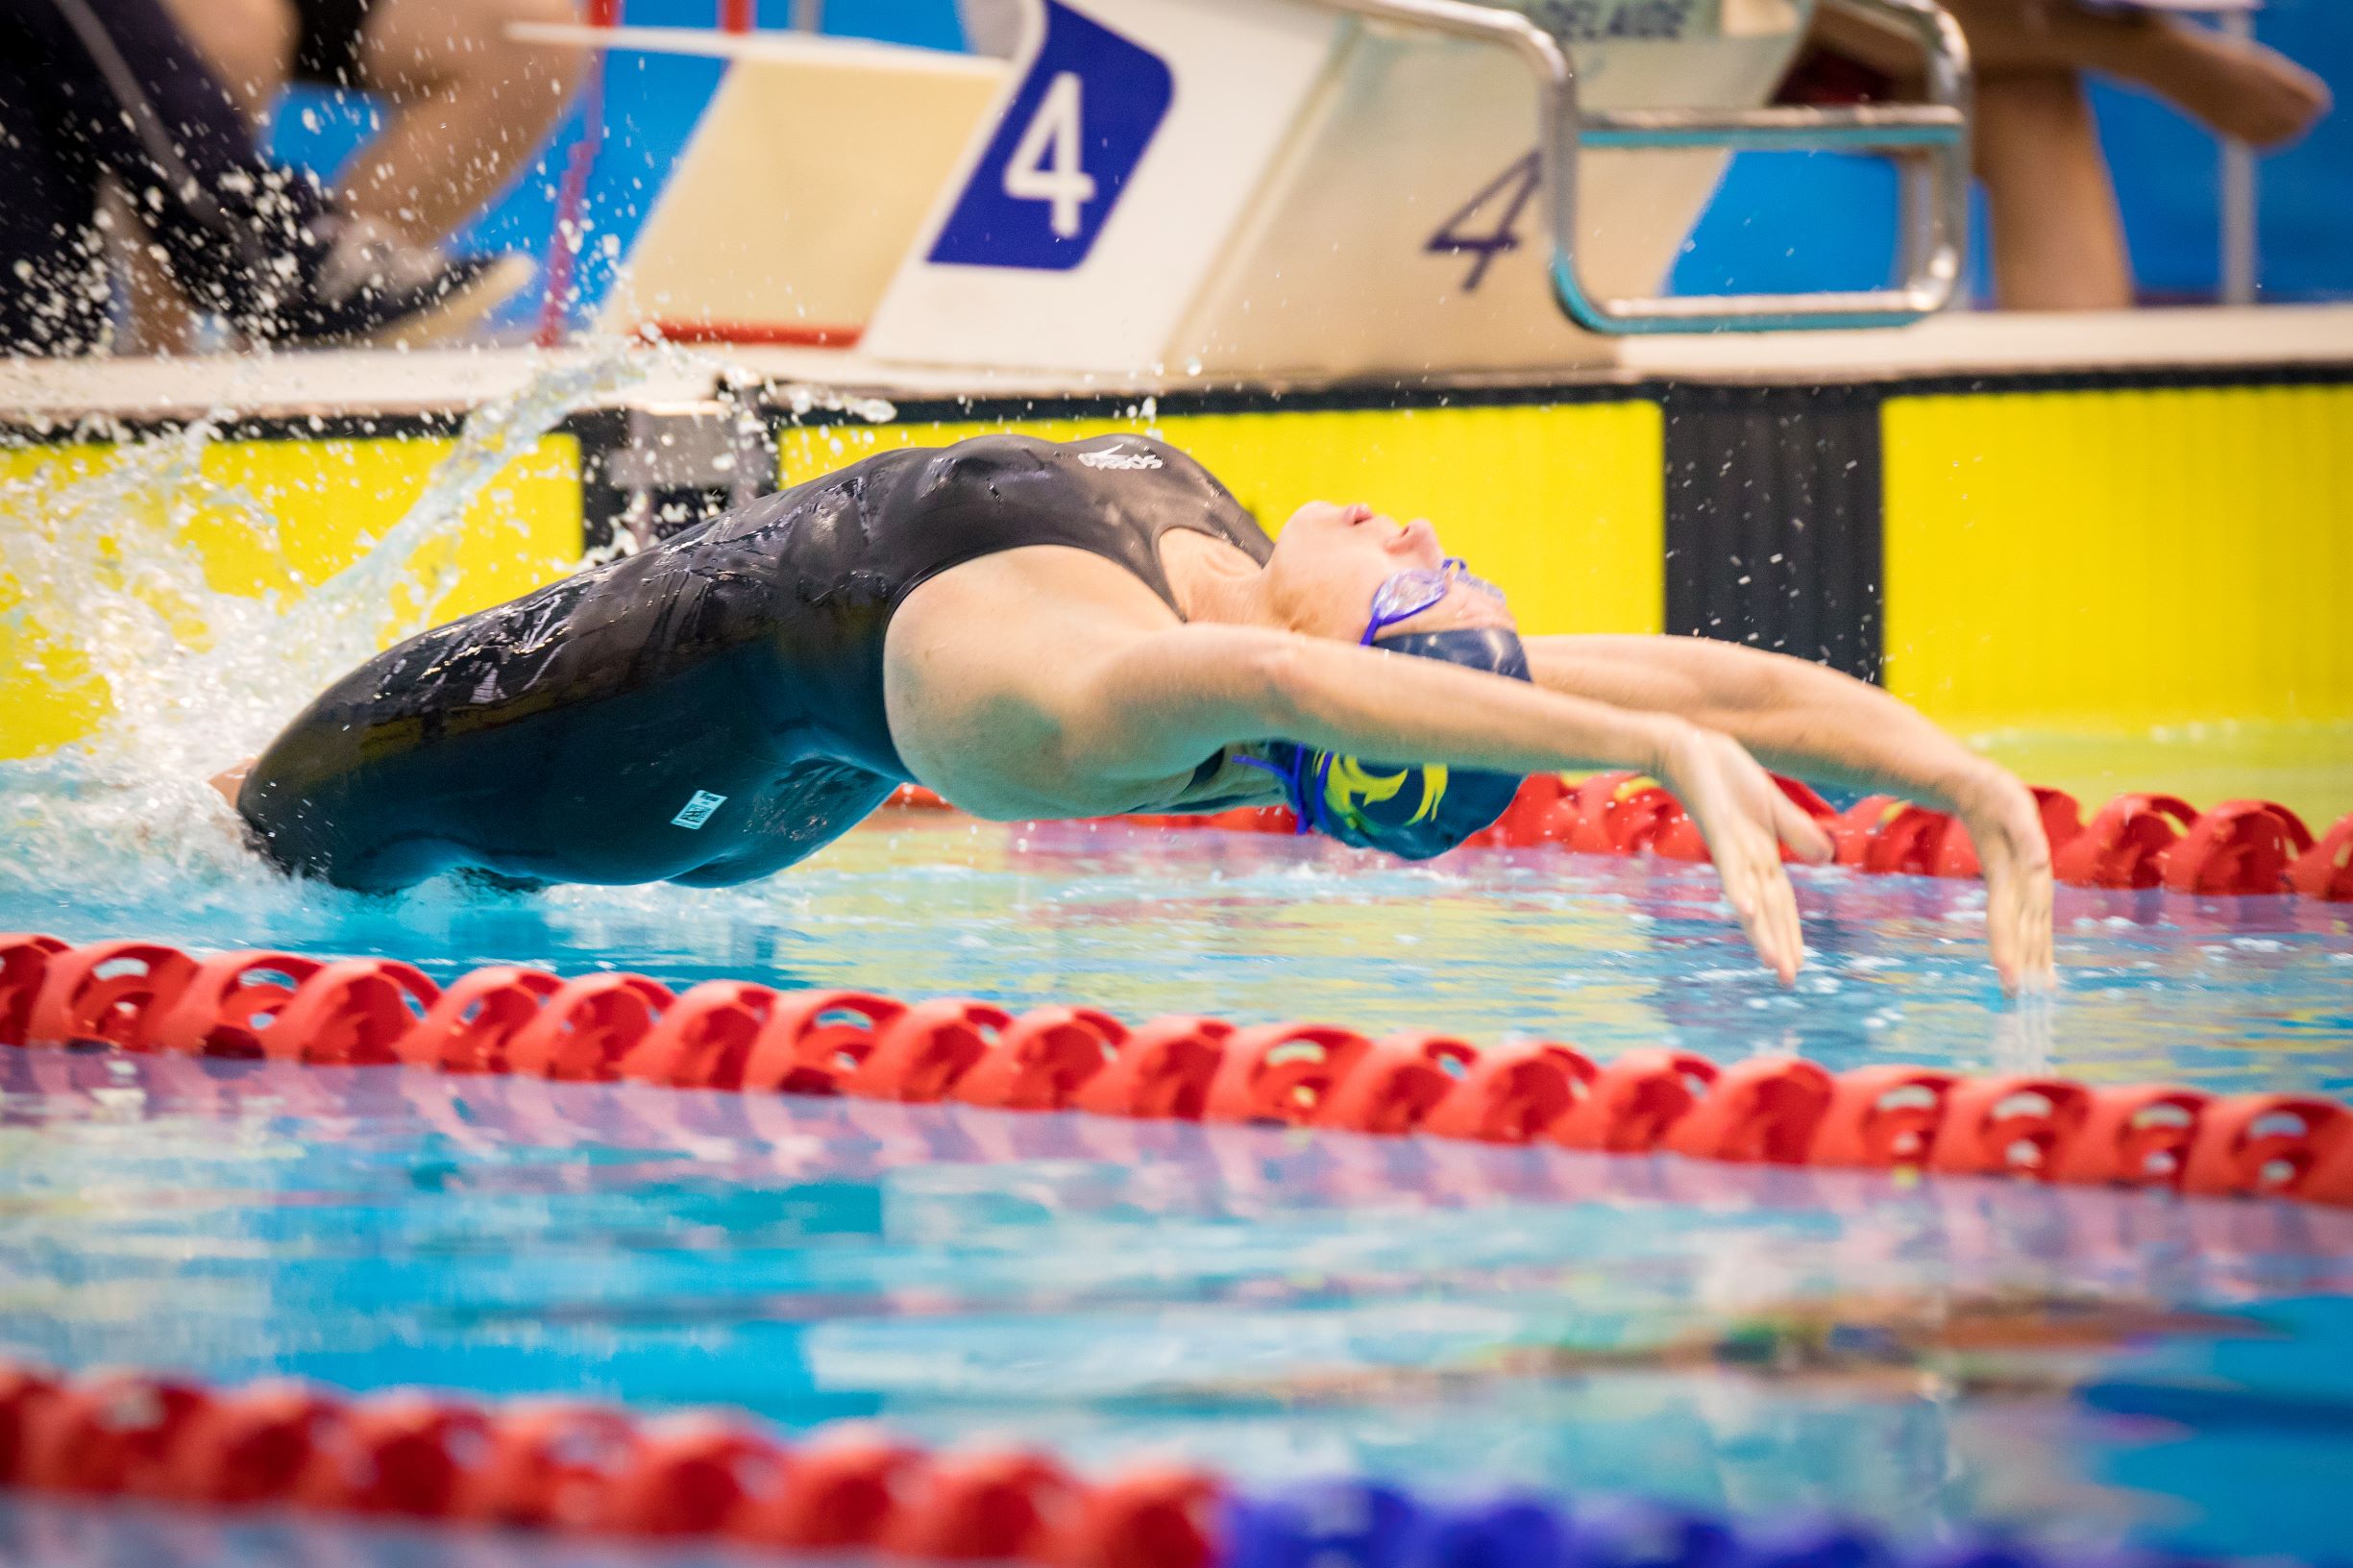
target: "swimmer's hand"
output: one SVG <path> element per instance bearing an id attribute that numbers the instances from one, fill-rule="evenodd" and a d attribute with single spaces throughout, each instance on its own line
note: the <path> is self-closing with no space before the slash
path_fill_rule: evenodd
<path id="1" fill-rule="evenodd" d="M 1960 819 L 1977 852 L 1987 888 L 1987 928 L 1992 959 L 2004 989 L 2013 993 L 2048 990 L 2054 984 L 2053 921 L 2054 884 L 2049 847 L 2034 796 L 2015 775 L 1990 763 L 1978 763 L 1943 793 L 1949 808 Z"/>
<path id="2" fill-rule="evenodd" d="M 1792 984 L 1805 953 L 1793 893 L 1779 850 L 1783 844 L 1807 864 L 1825 864 L 1834 856 L 1827 834 L 1782 793 L 1750 753 L 1728 736 L 1694 724 L 1678 725 L 1663 747 L 1654 772 L 1698 825 L 1709 848 L 1726 894 L 1757 953 L 1785 986 Z"/>

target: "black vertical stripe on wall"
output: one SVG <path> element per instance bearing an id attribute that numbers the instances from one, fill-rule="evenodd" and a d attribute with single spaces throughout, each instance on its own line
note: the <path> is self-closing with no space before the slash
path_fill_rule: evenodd
<path id="1" fill-rule="evenodd" d="M 1710 636 L 1793 654 L 1876 682 L 1882 662 L 1882 497 L 1879 391 L 1872 386 L 1674 386 L 1665 389 L 1665 626 L 1669 632 Z"/>

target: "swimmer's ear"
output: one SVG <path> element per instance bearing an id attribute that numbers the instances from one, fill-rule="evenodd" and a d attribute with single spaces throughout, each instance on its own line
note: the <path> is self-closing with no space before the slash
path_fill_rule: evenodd
<path id="1" fill-rule="evenodd" d="M 1826 829 L 1777 788 L 1773 792 L 1775 799 L 1775 826 L 1777 838 L 1804 863 L 1817 866 L 1828 864 L 1834 859 L 1835 846 Z"/>

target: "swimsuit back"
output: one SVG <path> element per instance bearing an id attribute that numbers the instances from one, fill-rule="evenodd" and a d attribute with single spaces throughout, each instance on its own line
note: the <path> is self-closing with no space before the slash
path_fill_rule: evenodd
<path id="1" fill-rule="evenodd" d="M 1064 445 L 1007 435 L 883 453 L 718 517 L 649 550 L 421 635 L 381 653 L 317 698 L 262 755 L 237 802 L 266 852 L 288 868 L 355 887 L 399 887 L 457 865 L 532 880 L 727 883 L 769 873 L 833 839 L 909 776 L 888 729 L 883 651 L 891 617 L 909 592 L 943 570 L 1006 550 L 1047 544 L 1077 548 L 1117 562 L 1175 608 L 1157 546 L 1173 527 L 1211 534 L 1263 561 L 1271 543 L 1232 496 L 1195 461 L 1161 442 L 1122 435 Z"/>

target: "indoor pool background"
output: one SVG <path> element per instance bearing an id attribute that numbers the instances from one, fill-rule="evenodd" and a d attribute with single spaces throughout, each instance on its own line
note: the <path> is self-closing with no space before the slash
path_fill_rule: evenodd
<path id="1" fill-rule="evenodd" d="M 1508 1482 L 1673 1499 L 1751 1517 L 1834 1510 L 1928 1540 L 1992 1522 L 2054 1541 L 2320 1556 L 2344 1546 L 2339 1501 L 2353 1467 L 2353 1215 L 2295 1207 L 1429 1144 L 662 1090 L 0 1049 L 0 1354 L 171 1368 L 227 1381 L 287 1372 L 355 1389 L 416 1383 L 492 1393 L 589 1392 L 645 1408 L 739 1402 L 789 1425 L 870 1415 L 932 1440 L 984 1433 L 1041 1441 L 1091 1469 L 1143 1452 L 1184 1454 L 1252 1481 L 1359 1472 L 1473 1489 Z M 186 453 L 159 443 L 81 494 L 0 512 L 0 539 L 87 612 L 120 712 L 89 747 L 0 768 L 0 928 L 409 958 L 442 978 L 486 962 L 636 969 L 677 987 L 711 976 L 1177 1013 L 1567 1039 L 1597 1056 L 1668 1042 L 1729 1062 L 1756 1052 L 2058 1070 L 2091 1079 L 2353 1092 L 2353 916 L 2313 901 L 2061 892 L 2058 996 L 2006 1004 L 1983 959 L 1981 893 L 1964 884 L 1800 871 L 1812 960 L 1787 992 L 1753 965 L 1703 869 L 1540 852 L 1470 851 L 1417 869 L 1284 839 L 1080 825 L 1014 829 L 892 815 L 772 882 L 727 891 L 564 889 L 528 898 L 432 886 L 392 901 L 278 882 L 246 859 L 204 774 L 240 756 L 375 640 L 388 584 L 488 469 L 467 467 L 594 390 L 591 378 L 498 414 L 380 553 L 288 610 L 211 594 L 154 520 L 136 582 L 65 526 L 160 482 Z M 83 1507 L 0 1499 L 0 1558 L 98 1562 L 720 1560 L 711 1554 L 656 1554 Z"/>

